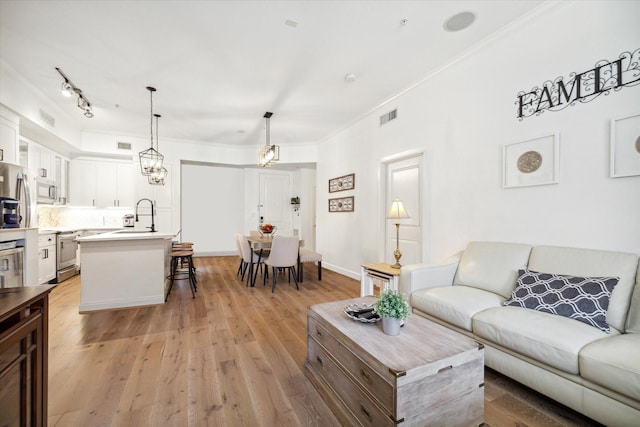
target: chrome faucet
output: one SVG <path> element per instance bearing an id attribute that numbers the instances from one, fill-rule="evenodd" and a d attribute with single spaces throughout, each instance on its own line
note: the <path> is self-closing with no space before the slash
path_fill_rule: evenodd
<path id="1" fill-rule="evenodd" d="M 138 201 L 136 205 L 135 214 L 135 221 L 139 223 L 139 219 L 138 208 L 140 203 L 145 200 L 149 202 L 151 206 L 151 227 L 145 227 L 151 229 L 150 232 L 155 232 L 154 213 L 154 202 L 151 200 L 147 198 L 143 198 Z M 140 214 L 141 216 L 146 214 Z"/>

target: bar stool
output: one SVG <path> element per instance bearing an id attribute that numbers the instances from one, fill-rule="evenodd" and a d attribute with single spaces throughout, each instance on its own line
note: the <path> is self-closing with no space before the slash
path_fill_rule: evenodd
<path id="1" fill-rule="evenodd" d="M 191 242 L 175 242 L 172 246 L 172 251 L 179 250 L 192 250 L 193 248 L 193 243 Z M 195 274 L 196 274 L 196 269 L 192 262 L 193 273 L 193 277 L 194 285 L 197 291 L 197 282 Z M 184 258 L 180 258 L 180 263 L 179 263 L 181 268 L 184 268 L 184 263 L 185 259 Z"/>
<path id="2" fill-rule="evenodd" d="M 170 284 L 165 298 L 165 302 L 167 301 L 173 286 L 174 281 L 179 274 L 185 274 L 188 276 L 189 284 L 191 289 L 192 297 L 195 298 L 195 293 L 197 290 L 196 283 L 195 268 L 193 262 L 193 251 L 191 247 L 187 248 L 178 247 L 174 247 L 171 252 L 170 274 L 168 277 L 170 280 Z M 177 268 L 179 264 L 181 266 L 186 262 L 187 266 L 186 270 Z"/>

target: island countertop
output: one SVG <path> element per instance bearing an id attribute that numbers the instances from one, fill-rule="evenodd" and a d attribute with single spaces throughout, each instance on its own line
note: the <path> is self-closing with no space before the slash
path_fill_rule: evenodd
<path id="1" fill-rule="evenodd" d="M 175 235 L 171 233 L 154 232 L 139 230 L 119 230 L 112 232 L 102 233 L 90 236 L 82 237 L 77 238 L 77 241 L 82 244 L 84 242 L 105 242 L 109 241 L 132 240 L 164 239 L 172 239 Z"/>

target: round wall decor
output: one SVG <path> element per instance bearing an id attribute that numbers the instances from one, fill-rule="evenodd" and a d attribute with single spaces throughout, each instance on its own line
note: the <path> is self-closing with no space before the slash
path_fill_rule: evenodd
<path id="1" fill-rule="evenodd" d="M 517 160 L 517 167 L 520 172 L 525 173 L 530 173 L 534 172 L 539 169 L 542 163 L 542 156 L 539 152 L 535 151 L 527 151 L 519 156 Z"/>

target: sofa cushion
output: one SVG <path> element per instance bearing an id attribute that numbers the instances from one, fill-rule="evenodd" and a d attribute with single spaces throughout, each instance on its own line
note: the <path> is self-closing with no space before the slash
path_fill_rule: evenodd
<path id="1" fill-rule="evenodd" d="M 504 300 L 502 296 L 487 291 L 465 286 L 449 286 L 435 288 L 414 292 L 411 296 L 411 306 L 419 310 L 466 330 L 471 331 L 472 325 L 471 319 L 477 313 L 488 308 L 501 306 Z"/>
<path id="2" fill-rule="evenodd" d="M 527 269 L 558 274 L 581 276 L 604 276 L 619 277 L 619 281 L 612 293 L 607 314 L 607 323 L 620 331 L 625 331 L 625 323 L 631 297 L 631 293 L 635 283 L 638 266 L 638 255 L 627 253 L 562 247 L 542 246 L 537 246 L 532 249 Z"/>
<path id="3" fill-rule="evenodd" d="M 580 351 L 579 362 L 581 377 L 607 388 L 614 390 L 640 402 L 640 334 L 628 333 L 596 341 L 587 345 Z"/>
<path id="4" fill-rule="evenodd" d="M 531 246 L 522 244 L 494 242 L 470 242 L 461 257 L 454 281 L 454 285 L 463 285 L 486 290 L 501 295 L 505 298 L 509 298 L 515 286 L 518 269 L 527 267 Z"/>
<path id="5" fill-rule="evenodd" d="M 544 273 L 523 269 L 519 273 L 517 285 L 509 299 L 505 301 L 503 305 L 516 306 L 541 311 L 574 319 L 595 327 L 608 333 L 610 329 L 606 321 L 607 310 L 611 293 L 619 279 L 610 277 L 594 277 L 588 278 L 573 276 Z"/>
<path id="6" fill-rule="evenodd" d="M 610 335 L 600 330 L 575 320 L 551 314 L 518 307 L 504 306 L 497 308 L 490 308 L 476 314 L 472 321 L 473 333 L 482 338 L 547 365 L 571 374 L 579 374 L 578 352 L 586 345 L 594 341 L 619 333 L 613 328 Z"/>

